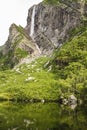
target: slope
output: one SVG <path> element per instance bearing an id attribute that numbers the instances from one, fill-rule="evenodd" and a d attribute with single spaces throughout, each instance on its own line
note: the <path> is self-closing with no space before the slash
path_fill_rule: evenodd
<path id="1" fill-rule="evenodd" d="M 34 61 L 30 64 L 25 64 L 18 67 L 12 70 L 8 70 L 3 72 L 0 71 L 0 97 L 1 100 L 7 100 L 26 101 L 44 101 L 42 100 L 49 101 L 55 101 L 59 100 L 61 96 L 67 98 L 71 95 L 73 94 L 74 95 L 79 99 L 86 99 L 87 97 L 87 30 L 85 27 L 85 30 L 81 32 L 81 30 L 78 30 L 78 33 L 68 42 L 64 44 L 61 48 L 57 49 L 56 50 L 50 57 L 45 56 L 38 59 Z"/>

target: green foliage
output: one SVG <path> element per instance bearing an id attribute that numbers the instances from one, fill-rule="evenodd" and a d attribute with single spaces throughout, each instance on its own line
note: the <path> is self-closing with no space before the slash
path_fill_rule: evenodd
<path id="1" fill-rule="evenodd" d="M 20 60 L 21 58 L 25 58 L 28 54 L 28 52 L 20 47 L 22 46 L 18 44 L 21 44 L 23 42 L 21 42 L 24 38 L 26 43 L 27 35 L 24 30 L 21 26 L 18 26 L 14 25 L 18 32 L 18 34 L 15 39 L 13 43 L 11 43 L 11 49 L 10 47 L 7 53 L 7 54 L 4 55 L 2 52 L 2 51 L 4 47 L 3 45 L 0 51 L 0 70 L 4 70 L 13 68 Z"/>
<path id="2" fill-rule="evenodd" d="M 43 57 L 39 59 L 38 59 L 30 64 L 27 64 L 23 65 L 12 71 L 10 70 L 8 70 L 4 72 L 0 72 L 0 85 L 1 83 L 0 90 L 0 98 L 2 99 L 6 99 L 7 96 L 7 100 L 23 100 L 25 101 L 33 99 L 34 100 L 43 100 L 41 99 L 50 100 L 56 100 L 58 99 L 58 95 L 60 96 L 59 90 L 57 85 L 57 81 L 54 78 L 54 74 L 53 74 L 46 69 L 44 69 L 44 64 L 46 64 L 47 63 L 49 59 L 47 57 Z"/>
<path id="3" fill-rule="evenodd" d="M 9 50 L 8 54 L 6 55 L 1 54 L 3 55 L 0 57 L 0 70 L 4 70 L 8 69 L 13 68 L 13 67 L 16 62 L 16 60 L 14 64 L 14 61 L 12 59 L 14 55 L 12 50 Z"/>
<path id="4" fill-rule="evenodd" d="M 66 106 L 64 108 L 62 104 L 61 106 L 56 103 L 44 103 L 46 104 L 40 103 L 34 103 L 22 104 L 14 103 L 2 102 L 4 103 L 0 103 L 0 118 L 1 122 L 0 126 L 0 130 L 14 129 L 18 128 L 18 130 L 30 130 L 32 128 L 34 130 L 37 128 L 39 129 L 37 130 L 48 130 L 46 129 L 54 130 L 55 127 L 55 130 L 61 129 L 64 130 L 87 130 L 87 110 L 87 105 L 77 107 L 74 111 L 73 109 L 75 108 L 70 109 L 70 107 Z"/>
<path id="5" fill-rule="evenodd" d="M 25 58 L 28 54 L 28 52 L 22 49 L 18 48 L 17 48 L 15 52 L 15 54 L 17 58 L 18 59 Z"/>
<path id="6" fill-rule="evenodd" d="M 62 94 L 65 98 L 72 94 L 76 95 L 77 97 L 86 98 L 87 96 L 86 92 L 87 90 L 87 42 L 87 31 L 86 29 L 80 33 L 73 38 L 72 39 L 72 40 L 64 44 L 61 48 L 57 49 L 51 58 L 46 57 L 42 57 L 34 61 L 30 64 L 25 64 L 18 67 L 14 70 L 0 71 L 0 99 L 15 100 L 22 100 L 26 101 L 35 100 L 39 100 L 39 101 L 43 99 L 48 100 L 58 100 Z M 18 48 L 19 49 L 16 49 L 15 55 L 20 58 L 22 57 L 26 57 L 27 53 L 25 51 Z M 5 58 L 9 59 L 7 58 L 12 56 L 12 52 L 9 52 L 9 55 Z M 4 63 L 5 65 L 10 61 L 6 60 L 5 59 L 6 64 Z"/>
<path id="7" fill-rule="evenodd" d="M 52 4 L 58 4 L 59 2 L 61 3 L 65 2 L 63 3 L 66 3 L 66 1 L 70 3 L 73 2 L 80 2 L 81 0 L 65 0 L 67 1 L 61 0 L 44 0 L 45 4 L 46 3 L 54 5 Z M 83 0 L 83 1 L 87 2 L 87 0 Z"/>
<path id="8" fill-rule="evenodd" d="M 59 0 L 44 0 L 44 2 L 52 5 L 54 4 L 58 4 Z"/>
<path id="9" fill-rule="evenodd" d="M 68 93 L 73 93 L 79 96 L 83 96 L 83 94 L 84 96 L 85 98 L 86 94 L 84 95 L 84 91 L 85 87 L 86 89 L 86 85 L 85 81 L 87 80 L 87 30 L 85 29 L 86 31 L 83 31 L 83 33 L 81 33 L 73 38 L 70 42 L 68 42 L 62 46 L 59 50 L 56 50 L 55 54 L 54 52 L 54 56 L 51 62 L 49 63 L 52 64 L 52 69 L 53 73 L 57 74 L 56 75 L 56 79 L 60 80 L 59 81 L 60 87 L 62 84 L 63 90 L 64 91 L 66 91 L 61 93 L 65 93 L 65 95 Z M 67 86 L 67 91 L 66 89 Z"/>

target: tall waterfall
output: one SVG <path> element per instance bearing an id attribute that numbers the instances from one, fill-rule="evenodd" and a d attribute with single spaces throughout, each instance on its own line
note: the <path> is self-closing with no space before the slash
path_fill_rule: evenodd
<path id="1" fill-rule="evenodd" d="M 31 26 L 30 31 L 30 35 L 33 39 L 34 30 L 34 26 L 35 18 L 35 8 L 36 6 L 33 7 L 33 8 L 31 20 Z"/>
<path id="2" fill-rule="evenodd" d="M 33 38 L 34 34 L 34 30 L 35 20 L 35 12 L 36 6 L 34 6 L 33 9 L 32 13 L 31 22 L 30 35 L 34 41 L 34 36 Z M 41 51 L 38 45 L 36 43 L 35 45 L 39 53 L 40 55 L 41 53 Z"/>

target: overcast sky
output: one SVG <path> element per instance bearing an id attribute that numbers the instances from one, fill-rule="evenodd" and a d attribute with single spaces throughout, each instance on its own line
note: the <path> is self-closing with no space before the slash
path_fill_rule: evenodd
<path id="1" fill-rule="evenodd" d="M 8 37 L 9 29 L 10 25 L 13 23 L 14 23 L 18 25 L 22 25 L 24 28 L 26 25 L 26 21 L 28 14 L 28 9 L 33 5 L 38 3 L 42 1 L 43 0 L 0 0 L 0 45 L 3 45 L 6 41 Z"/>

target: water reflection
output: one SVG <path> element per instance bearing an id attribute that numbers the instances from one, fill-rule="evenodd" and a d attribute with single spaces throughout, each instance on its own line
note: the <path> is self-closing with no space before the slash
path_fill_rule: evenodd
<path id="1" fill-rule="evenodd" d="M 29 104 L 17 104 L 7 103 L 3 103 L 1 104 L 0 105 L 0 130 L 87 130 L 87 113 L 86 106 L 82 106 L 76 107 L 77 106 L 72 106 L 72 110 L 70 107 L 65 106 L 61 106 L 55 103 L 51 103 L 43 104 L 39 103 Z"/>
<path id="2" fill-rule="evenodd" d="M 75 110 L 77 106 L 77 104 L 72 104 L 71 106 L 70 104 L 70 108 L 73 110 Z"/>

